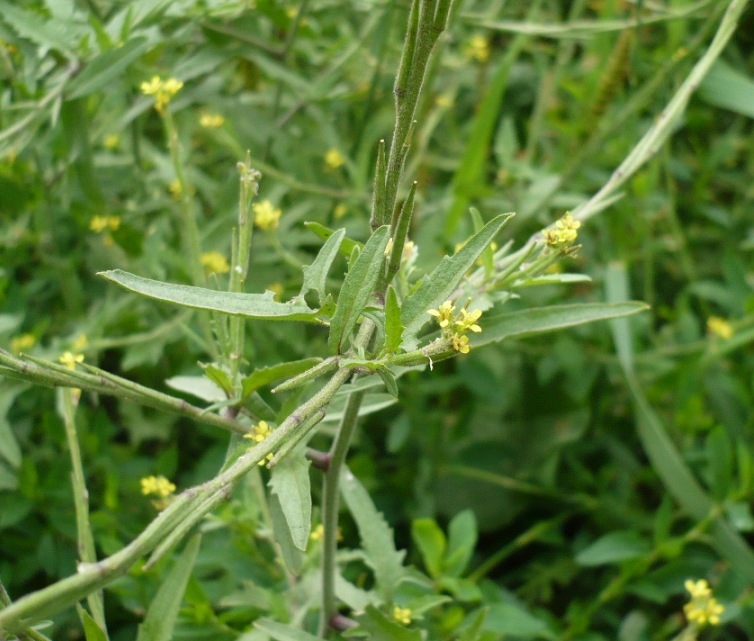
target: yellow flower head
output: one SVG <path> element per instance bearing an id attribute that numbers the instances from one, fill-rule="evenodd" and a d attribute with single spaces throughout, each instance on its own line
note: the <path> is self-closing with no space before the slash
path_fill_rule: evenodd
<path id="1" fill-rule="evenodd" d="M 732 325 L 726 320 L 722 318 L 714 316 L 710 316 L 707 321 L 707 329 L 709 333 L 725 340 L 729 339 L 733 336 L 734 332 Z"/>
<path id="2" fill-rule="evenodd" d="M 275 208 L 269 200 L 265 200 L 253 205 L 252 208 L 255 215 L 255 224 L 261 229 L 265 231 L 271 231 L 277 229 L 282 212 L 279 208 Z"/>
<path id="3" fill-rule="evenodd" d="M 333 214 L 334 218 L 337 219 L 341 218 L 347 213 L 347 209 L 345 205 L 343 203 L 339 203 L 334 209 Z"/>
<path id="4" fill-rule="evenodd" d="M 10 342 L 11 351 L 17 354 L 34 346 L 36 339 L 33 334 L 25 333 L 13 338 Z"/>
<path id="5" fill-rule="evenodd" d="M 166 478 L 163 476 L 149 476 L 141 479 L 141 491 L 143 495 L 154 495 L 161 498 L 167 498 L 175 492 L 176 486 Z"/>
<path id="6" fill-rule="evenodd" d="M 120 216 L 102 216 L 96 215 L 90 220 L 89 229 L 96 233 L 101 233 L 107 230 L 114 231 L 120 228 L 121 220 Z"/>
<path id="7" fill-rule="evenodd" d="M 412 610 L 408 608 L 402 608 L 396 605 L 393 610 L 393 618 L 398 622 L 404 625 L 409 625 L 412 620 Z"/>
<path id="8" fill-rule="evenodd" d="M 566 247 L 572 244 L 576 241 L 578 234 L 578 230 L 581 226 L 581 222 L 574 219 L 570 213 L 566 213 L 562 218 L 558 220 L 552 228 L 543 231 L 544 238 L 547 245 L 558 248 Z"/>
<path id="9" fill-rule="evenodd" d="M 455 321 L 455 324 L 459 332 L 471 331 L 475 333 L 479 333 L 483 330 L 477 323 L 482 313 L 480 310 L 469 312 L 465 308 L 461 308 L 461 318 Z"/>
<path id="10" fill-rule="evenodd" d="M 442 329 L 446 328 L 450 325 L 455 308 L 450 300 L 446 300 L 437 310 L 429 310 L 427 313 L 437 318 L 437 322 Z"/>
<path id="11" fill-rule="evenodd" d="M 334 170 L 342 166 L 345 162 L 345 158 L 341 152 L 335 148 L 331 148 L 325 155 L 325 164 L 328 170 Z"/>
<path id="12" fill-rule="evenodd" d="M 109 134 L 104 137 L 103 143 L 104 147 L 109 150 L 115 150 L 119 145 L 120 141 L 120 137 L 116 134 Z"/>
<path id="13" fill-rule="evenodd" d="M 140 88 L 143 94 L 154 96 L 155 102 L 155 108 L 160 114 L 164 113 L 166 107 L 173 96 L 177 94 L 184 84 L 173 77 L 163 81 L 159 76 L 155 75 L 150 81 L 141 83 Z"/>
<path id="14" fill-rule="evenodd" d="M 684 612 L 689 622 L 694 623 L 700 626 L 713 625 L 718 625 L 720 622 L 720 615 L 724 613 L 725 608 L 712 595 L 711 590 L 706 580 L 702 580 L 694 581 L 690 579 L 684 582 L 684 586 L 691 596 L 691 600 L 684 607 Z"/>
<path id="15" fill-rule="evenodd" d="M 183 193 L 183 189 L 181 183 L 177 178 L 168 184 L 168 189 L 172 196 L 174 200 L 180 200 Z"/>
<path id="16" fill-rule="evenodd" d="M 258 444 L 267 438 L 272 432 L 272 430 L 268 424 L 264 421 L 260 421 L 257 425 L 253 425 L 250 433 L 244 435 L 244 437 L 253 441 Z M 263 459 L 259 461 L 258 465 L 263 466 L 267 460 L 268 461 L 272 460 L 273 454 L 269 452 Z"/>
<path id="17" fill-rule="evenodd" d="M 84 362 L 84 355 L 79 353 L 80 354 L 74 354 L 67 350 L 64 354 L 59 357 L 59 361 L 71 370 L 76 370 L 76 364 Z"/>
<path id="18" fill-rule="evenodd" d="M 476 35 L 470 39 L 466 47 L 465 52 L 466 56 L 481 62 L 485 62 L 489 59 L 490 53 L 490 45 L 488 39 L 480 35 Z"/>
<path id="19" fill-rule="evenodd" d="M 452 348 L 462 354 L 467 354 L 470 350 L 469 340 L 468 336 L 456 333 L 451 336 Z"/>
<path id="20" fill-rule="evenodd" d="M 200 116 L 200 125 L 205 128 L 211 129 L 215 129 L 221 127 L 224 123 L 224 117 L 219 114 L 205 113 Z"/>
<path id="21" fill-rule="evenodd" d="M 201 263 L 209 273 L 223 274 L 230 271 L 230 267 L 225 255 L 217 251 L 203 253 L 200 257 L 200 261 Z"/>

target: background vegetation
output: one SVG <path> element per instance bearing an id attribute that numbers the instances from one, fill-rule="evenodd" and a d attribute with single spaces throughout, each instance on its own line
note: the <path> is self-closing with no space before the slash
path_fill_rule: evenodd
<path id="1" fill-rule="evenodd" d="M 752 554 L 742 541 L 752 532 L 754 367 L 753 220 L 754 15 L 750 10 L 653 160 L 579 230 L 580 252 L 562 267 L 590 275 L 590 282 L 527 289 L 510 309 L 567 301 L 645 300 L 653 309 L 628 323 L 588 325 L 559 334 L 503 342 L 404 376 L 400 401 L 375 396 L 349 457 L 349 466 L 386 518 L 417 577 L 396 600 L 413 611 L 406 630 L 426 630 L 429 639 L 669 640 L 683 629 L 684 580 L 707 579 L 726 608 L 721 626 L 704 629 L 705 639 L 753 639 Z M 393 131 L 393 78 L 408 15 L 405 2 L 167 0 L 0 2 L 0 348 L 56 361 L 66 350 L 125 378 L 180 395 L 182 376 L 200 376 L 210 348 L 195 314 L 135 296 L 94 276 L 97 271 L 118 268 L 156 279 L 188 283 L 194 270 L 181 246 L 182 214 L 190 207 L 199 222 L 202 250 L 229 256 L 238 203 L 238 162 L 251 150 L 251 165 L 263 173 L 259 199 L 282 211 L 277 229 L 255 231 L 248 291 L 274 290 L 286 301 L 300 290 L 300 264 L 310 264 L 321 243 L 302 223 L 312 220 L 366 240 L 377 143 Z M 517 212 L 497 241 L 519 244 L 597 192 L 662 112 L 709 45 L 728 5 L 720 0 L 649 2 L 535 0 L 527 2 L 458 1 L 429 76 L 411 147 L 408 174 L 417 178 L 416 269 L 433 265 L 474 231 L 470 205 L 487 220 L 502 212 Z M 8 377 L 0 388 L 0 578 L 12 600 L 75 572 L 78 555 L 61 395 Z M 98 555 L 112 555 L 136 536 L 157 512 L 140 490 L 141 478 L 162 474 L 182 489 L 210 479 L 225 459 L 228 435 L 219 429 L 128 402 L 84 393 L 76 415 Z M 174 639 L 288 639 L 251 625 L 261 617 L 294 622 L 313 632 L 309 585 L 286 582 L 256 496 L 267 472 L 261 471 L 202 523 L 204 537 L 176 625 Z M 146 572 L 139 565 L 104 591 L 111 639 L 131 639 L 173 562 L 165 558 Z M 245 357 L 255 368 L 325 353 L 326 336 L 315 328 L 250 322 Z M 163 121 L 140 86 L 156 75 L 185 83 L 169 103 L 185 177 L 177 175 Z M 47 634 L 76 639 L 79 627 L 74 609 L 56 616 Z M 356 551 L 347 565 L 349 581 L 366 590 L 372 575 Z M 357 525 L 345 517 L 340 546 L 358 548 Z M 227 286 L 222 263 L 204 267 L 210 285 Z M 315 536 L 303 562 L 315 574 L 319 555 Z"/>

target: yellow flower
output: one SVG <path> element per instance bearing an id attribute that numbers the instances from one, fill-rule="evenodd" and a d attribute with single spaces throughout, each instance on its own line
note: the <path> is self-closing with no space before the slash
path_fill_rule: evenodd
<path id="1" fill-rule="evenodd" d="M 282 213 L 280 209 L 273 206 L 269 200 L 265 200 L 260 203 L 254 204 L 252 208 L 255 215 L 255 224 L 265 231 L 271 231 L 278 228 L 280 218 Z"/>
<path id="2" fill-rule="evenodd" d="M 483 330 L 477 323 L 482 313 L 480 310 L 469 312 L 465 308 L 461 308 L 461 319 L 455 321 L 455 324 L 458 329 L 457 331 L 462 332 L 471 331 L 475 333 L 479 333 Z"/>
<path id="3" fill-rule="evenodd" d="M 719 317 L 713 316 L 707 319 L 707 330 L 712 334 L 718 337 L 726 340 L 731 338 L 735 332 L 729 321 Z"/>
<path id="4" fill-rule="evenodd" d="M 121 219 L 119 216 L 102 216 L 96 215 L 90 220 L 89 229 L 96 233 L 100 233 L 106 230 L 116 231 L 120 227 Z"/>
<path id="5" fill-rule="evenodd" d="M 230 271 L 230 267 L 225 255 L 217 251 L 212 251 L 201 254 L 200 261 L 207 271 L 211 273 L 223 274 Z"/>
<path id="6" fill-rule="evenodd" d="M 168 189 L 172 196 L 174 200 L 180 200 L 182 195 L 183 191 L 181 183 L 177 178 L 168 184 Z"/>
<path id="7" fill-rule="evenodd" d="M 469 340 L 468 336 L 455 333 L 451 336 L 452 348 L 462 354 L 467 354 L 470 350 Z"/>
<path id="8" fill-rule="evenodd" d="M 143 495 L 155 495 L 161 498 L 166 498 L 175 492 L 176 486 L 166 478 L 163 476 L 149 476 L 141 479 L 141 491 Z"/>
<path id="9" fill-rule="evenodd" d="M 155 108 L 160 114 L 164 113 L 166 107 L 173 96 L 177 94 L 182 87 L 184 83 L 174 78 L 170 78 L 164 81 L 158 76 L 154 75 L 150 81 L 141 83 L 140 88 L 143 94 L 155 96 Z"/>
<path id="10" fill-rule="evenodd" d="M 345 205 L 341 203 L 340 203 L 334 208 L 333 215 L 335 219 L 337 219 L 341 218 L 347 213 L 347 209 Z"/>
<path id="11" fill-rule="evenodd" d="M 330 148 L 327 152 L 325 156 L 325 164 L 328 170 L 334 170 L 340 167 L 345 163 L 345 159 L 342 153 L 338 150 L 334 148 Z"/>
<path id="12" fill-rule="evenodd" d="M 476 35 L 470 39 L 466 47 L 465 52 L 466 56 L 481 62 L 485 62 L 489 59 L 490 53 L 490 45 L 488 40 L 484 36 Z"/>
<path id="13" fill-rule="evenodd" d="M 393 618 L 398 622 L 404 625 L 409 625 L 412 620 L 412 610 L 408 608 L 402 608 L 396 605 L 393 610 Z"/>
<path id="14" fill-rule="evenodd" d="M 84 355 L 79 353 L 80 354 L 74 354 L 67 350 L 64 354 L 59 357 L 59 361 L 71 370 L 76 370 L 76 364 L 84 362 Z"/>
<path id="15" fill-rule="evenodd" d="M 200 125 L 205 128 L 213 129 L 221 127 L 224 123 L 224 117 L 219 114 L 213 114 L 205 112 L 200 117 Z"/>
<path id="16" fill-rule="evenodd" d="M 403 247 L 401 259 L 402 263 L 406 263 L 417 258 L 419 251 L 418 246 L 414 242 L 410 240 L 406 240 Z"/>
<path id="17" fill-rule="evenodd" d="M 684 612 L 689 622 L 694 623 L 700 626 L 713 625 L 718 625 L 720 622 L 720 615 L 724 613 L 725 608 L 712 595 L 711 590 L 706 580 L 702 580 L 694 581 L 689 579 L 685 581 L 684 586 L 691 596 L 691 600 L 684 607 Z"/>
<path id="18" fill-rule="evenodd" d="M 252 440 L 256 443 L 260 443 L 268 437 L 272 432 L 272 430 L 268 424 L 264 421 L 260 421 L 257 425 L 253 425 L 250 433 L 244 435 L 244 438 Z M 270 453 L 263 458 L 263 459 L 259 461 L 258 465 L 263 466 L 267 460 L 268 461 L 272 460 L 274 454 Z"/>
<path id="19" fill-rule="evenodd" d="M 10 341 L 11 352 L 15 353 L 19 353 L 32 347 L 33 347 L 36 342 L 36 338 L 31 333 L 26 333 L 14 338 Z"/>
<path id="20" fill-rule="evenodd" d="M 324 534 L 324 528 L 323 524 L 318 524 L 311 532 L 309 537 L 311 541 L 317 541 L 321 540 Z"/>
<path id="21" fill-rule="evenodd" d="M 109 150 L 115 150 L 119 145 L 120 141 L 120 137 L 116 134 L 109 134 L 104 137 L 103 143 L 104 147 Z"/>
<path id="22" fill-rule="evenodd" d="M 552 247 L 565 247 L 570 245 L 576 241 L 578 234 L 577 230 L 581 227 L 581 222 L 574 219 L 570 213 L 566 213 L 561 219 L 559 219 L 551 229 L 544 230 L 543 233 L 546 244 Z"/>
<path id="23" fill-rule="evenodd" d="M 429 310 L 427 313 L 437 318 L 437 322 L 442 329 L 447 328 L 450 324 L 455 308 L 450 300 L 446 300 L 437 310 Z"/>
<path id="24" fill-rule="evenodd" d="M 84 334 L 79 334 L 72 344 L 72 349 L 77 352 L 84 349 L 88 346 L 88 337 Z"/>

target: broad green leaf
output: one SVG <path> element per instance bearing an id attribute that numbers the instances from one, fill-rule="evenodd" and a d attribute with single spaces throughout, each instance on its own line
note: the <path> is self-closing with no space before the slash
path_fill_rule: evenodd
<path id="1" fill-rule="evenodd" d="M 371 236 L 346 276 L 338 297 L 336 311 L 331 320 L 328 346 L 331 352 L 336 354 L 341 352 L 345 341 L 355 327 L 359 317 L 362 313 L 377 284 L 384 267 L 385 258 L 384 254 L 388 241 L 389 227 L 383 226 L 375 231 Z"/>
<path id="2" fill-rule="evenodd" d="M 409 349 L 413 348 L 416 342 L 414 338 L 423 325 L 431 319 L 428 310 L 437 308 L 453 294 L 462 278 L 473 265 L 481 253 L 513 214 L 503 214 L 493 219 L 478 233 L 471 237 L 465 245 L 452 257 L 445 256 L 431 274 L 425 276 L 418 288 L 404 300 L 401 313 L 401 319 L 404 326 L 404 345 Z"/>
<path id="3" fill-rule="evenodd" d="M 98 273 L 98 275 L 136 293 L 150 298 L 191 308 L 217 312 L 257 319 L 300 321 L 318 323 L 317 312 L 300 303 L 279 303 L 274 300 L 274 293 L 270 291 L 260 294 L 232 293 L 185 285 L 167 283 L 137 276 L 121 270 L 112 270 Z"/>
<path id="4" fill-rule="evenodd" d="M 354 611 L 363 611 L 370 603 L 374 602 L 375 598 L 374 594 L 356 586 L 341 577 L 340 574 L 336 574 L 335 581 L 335 592 L 337 597 L 350 608 Z"/>
<path id="5" fill-rule="evenodd" d="M 647 310 L 649 306 L 644 303 L 631 301 L 620 303 L 591 303 L 562 305 L 539 308 L 534 308 L 508 313 L 503 313 L 489 316 L 483 315 L 480 320 L 482 333 L 471 336 L 471 346 L 479 346 L 513 337 L 520 337 L 563 329 L 587 323 L 631 315 Z"/>
<path id="6" fill-rule="evenodd" d="M 6 1 L 0 1 L 0 19 L 7 24 L 18 34 L 44 47 L 54 49 L 64 54 L 68 59 L 72 60 L 76 58 L 71 48 L 71 32 L 68 28 L 68 23 L 56 20 L 46 20 L 39 14 L 18 7 L 16 3 L 10 3 Z"/>
<path id="7" fill-rule="evenodd" d="M 620 531 L 606 534 L 595 541 L 577 554 L 575 558 L 576 562 L 584 566 L 590 567 L 621 562 L 626 560 L 643 556 L 651 551 L 651 544 L 634 531 Z"/>
<path id="8" fill-rule="evenodd" d="M 521 606 L 508 602 L 504 603 L 495 603 L 489 606 L 488 615 L 482 629 L 501 635 L 510 636 L 517 639 L 535 639 L 539 638 L 550 639 L 557 639 L 556 635 L 550 630 L 545 622 L 535 617 Z"/>
<path id="9" fill-rule="evenodd" d="M 269 635 L 274 639 L 278 641 L 321 641 L 321 638 L 312 635 L 300 629 L 288 624 L 283 624 L 267 619 L 260 619 L 254 622 L 255 628 Z"/>
<path id="10" fill-rule="evenodd" d="M 386 602 L 391 602 L 394 591 L 406 572 L 402 564 L 405 551 L 398 552 L 395 547 L 392 529 L 387 525 L 382 514 L 377 511 L 367 491 L 347 468 L 343 472 L 340 482 L 340 490 L 346 504 L 357 525 L 367 562 L 374 571 L 378 592 Z"/>
<path id="11" fill-rule="evenodd" d="M 307 546 L 311 527 L 311 512 L 312 508 L 309 469 L 309 462 L 304 456 L 302 450 L 297 450 L 287 456 L 277 465 L 272 470 L 269 483 L 272 493 L 277 496 L 288 526 L 292 541 L 299 550 L 305 551 Z"/>
<path id="12" fill-rule="evenodd" d="M 92 617 L 81 605 L 77 604 L 77 610 L 79 617 L 83 624 L 85 637 L 85 641 L 107 641 L 107 635 Z"/>
<path id="13" fill-rule="evenodd" d="M 431 577 L 435 579 L 439 577 L 442 573 L 442 563 L 446 548 L 447 542 L 444 534 L 441 529 L 435 521 L 427 518 L 415 519 L 412 521 L 411 530 L 412 539 L 420 550 L 424 563 Z"/>
<path id="14" fill-rule="evenodd" d="M 722 518 L 713 516 L 719 509 L 701 486 L 689 468 L 667 432 L 661 420 L 649 403 L 634 371 L 632 331 L 628 319 L 622 318 L 610 321 L 619 361 L 635 404 L 637 430 L 644 449 L 654 469 L 669 492 L 687 512 L 697 520 L 706 521 L 711 518 L 709 529 L 712 546 L 730 562 L 733 570 L 748 581 L 754 580 L 754 553 L 746 541 Z M 610 301 L 618 301 L 627 298 L 629 293 L 627 273 L 624 264 L 613 262 L 606 274 L 607 296 Z"/>
<path id="15" fill-rule="evenodd" d="M 470 614 L 466 617 L 466 621 L 472 620 L 470 624 L 463 632 L 457 641 L 479 641 L 482 629 L 488 613 L 488 608 L 484 607 Z"/>
<path id="16" fill-rule="evenodd" d="M 369 641 L 421 641 L 422 637 L 420 631 L 408 628 L 388 617 L 372 605 L 370 605 L 363 614 L 358 615 L 354 617 L 359 623 L 361 628 L 367 632 Z"/>
<path id="17" fill-rule="evenodd" d="M 402 339 L 404 328 L 401 319 L 401 311 L 395 291 L 391 285 L 387 290 L 385 305 L 385 348 L 390 353 L 395 353 L 399 351 Z"/>
<path id="18" fill-rule="evenodd" d="M 202 367 L 207 378 L 221 389 L 229 397 L 233 395 L 234 385 L 230 375 L 226 370 L 212 363 L 207 364 L 203 364 Z"/>
<path id="19" fill-rule="evenodd" d="M 754 80 L 725 62 L 718 59 L 713 65 L 700 84 L 698 94 L 701 99 L 712 105 L 726 109 L 754 119 Z"/>
<path id="20" fill-rule="evenodd" d="M 276 494 L 271 494 L 269 498 L 269 507 L 272 523 L 275 541 L 280 547 L 286 567 L 292 574 L 298 576 L 303 565 L 303 558 L 301 552 L 294 543 L 291 534 L 280 500 Z"/>
<path id="21" fill-rule="evenodd" d="M 287 379 L 302 373 L 322 362 L 322 359 L 315 357 L 294 361 L 292 361 L 272 366 L 257 369 L 250 374 L 242 379 L 242 398 L 246 398 L 253 392 L 260 388 L 265 386 L 272 382 L 283 379 Z"/>
<path id="22" fill-rule="evenodd" d="M 467 509 L 454 516 L 448 527 L 448 545 L 444 563 L 444 573 L 458 577 L 462 575 L 466 569 L 476 546 L 478 534 L 476 519 L 472 510 Z"/>
<path id="23" fill-rule="evenodd" d="M 205 376 L 176 376 L 166 380 L 165 383 L 171 388 L 196 397 L 208 402 L 215 402 L 224 400 L 227 398 L 223 391 L 217 384 L 210 380 Z"/>
<path id="24" fill-rule="evenodd" d="M 88 95 L 103 88 L 114 79 L 122 74 L 125 69 L 145 52 L 150 46 L 146 37 L 136 37 L 122 46 L 111 49 L 94 58 L 69 84 L 67 89 L 66 98 L 72 99 Z"/>
<path id="25" fill-rule="evenodd" d="M 173 567 L 160 587 L 148 610 L 145 620 L 138 628 L 137 641 L 170 641 L 173 636 L 173 630 L 186 587 L 189 579 L 200 547 L 201 539 L 199 534 L 190 539 L 181 555 L 177 558 Z"/>
<path id="26" fill-rule="evenodd" d="M 320 305 L 324 304 L 326 296 L 326 281 L 329 270 L 333 262 L 337 256 L 342 242 L 345 237 L 345 229 L 341 229 L 336 231 L 327 239 L 314 261 L 311 265 L 303 267 L 303 282 L 300 293 L 297 297 L 301 302 L 304 302 L 304 297 L 308 292 L 313 290 L 317 293 Z"/>
<path id="27" fill-rule="evenodd" d="M 321 224 L 316 222 L 305 222 L 304 226 L 321 239 L 325 241 L 329 240 L 336 232 Z M 341 255 L 347 259 L 352 255 L 354 247 L 363 248 L 363 244 L 344 236 L 338 248 Z"/>

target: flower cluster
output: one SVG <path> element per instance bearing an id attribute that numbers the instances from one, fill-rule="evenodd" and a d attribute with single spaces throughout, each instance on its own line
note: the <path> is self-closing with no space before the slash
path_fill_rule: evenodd
<path id="1" fill-rule="evenodd" d="M 96 233 L 101 233 L 107 230 L 114 231 L 118 230 L 121 224 L 121 218 L 118 216 L 109 216 L 111 215 L 104 216 L 96 215 L 91 218 L 89 225 L 90 230 Z"/>
<path id="2" fill-rule="evenodd" d="M 59 358 L 59 361 L 69 369 L 74 370 L 76 369 L 76 365 L 84 361 L 84 355 L 80 353 L 75 354 L 69 351 L 65 351 Z"/>
<path id="3" fill-rule="evenodd" d="M 281 209 L 275 208 L 269 200 L 265 200 L 261 202 L 254 204 L 252 208 L 255 215 L 255 224 L 261 229 L 265 231 L 271 231 L 277 229 L 279 224 L 279 220 L 282 214 Z"/>
<path id="4" fill-rule="evenodd" d="M 561 248 L 570 246 L 576 241 L 578 234 L 578 230 L 581 226 L 581 222 L 574 219 L 570 213 L 566 213 L 562 218 L 557 221 L 553 227 L 542 232 L 546 243 L 549 247 Z"/>
<path id="5" fill-rule="evenodd" d="M 460 310 L 460 317 L 454 314 L 456 308 L 450 300 L 447 300 L 435 310 L 429 310 L 427 313 L 435 317 L 445 336 L 450 339 L 452 348 L 462 354 L 466 354 L 470 352 L 469 337 L 465 334 L 469 331 L 479 334 L 482 330 L 480 326 L 477 322 L 481 316 L 482 312 L 479 309 L 469 313 L 465 306 Z"/>
<path id="6" fill-rule="evenodd" d="M 140 88 L 143 94 L 154 96 L 155 102 L 155 109 L 161 114 L 165 113 L 165 109 L 173 96 L 183 87 L 183 82 L 173 78 L 163 80 L 155 74 L 150 81 L 141 83 Z"/>
<path id="7" fill-rule="evenodd" d="M 230 267 L 225 255 L 217 251 L 211 251 L 201 254 L 200 259 L 201 263 L 209 273 L 223 274 L 230 271 Z"/>
<path id="8" fill-rule="evenodd" d="M 404 625 L 409 625 L 412 620 L 412 610 L 409 608 L 402 608 L 396 605 L 393 610 L 393 619 L 398 622 Z"/>
<path id="9" fill-rule="evenodd" d="M 221 127 L 225 121 L 224 117 L 220 114 L 206 112 L 201 114 L 200 119 L 200 125 L 204 128 L 211 129 L 215 129 Z"/>
<path id="10" fill-rule="evenodd" d="M 253 425 L 250 433 L 244 435 L 244 438 L 250 439 L 256 443 L 260 443 L 272 434 L 272 428 L 264 421 L 260 421 L 257 425 Z M 260 466 L 264 465 L 266 461 L 272 460 L 274 454 L 270 453 L 266 455 L 267 456 L 258 462 Z"/>
<path id="11" fill-rule="evenodd" d="M 324 160 L 327 170 L 334 170 L 342 166 L 345 162 L 345 158 L 341 152 L 338 149 L 332 148 L 326 152 Z"/>
<path id="12" fill-rule="evenodd" d="M 29 333 L 25 333 L 13 338 L 10 342 L 11 351 L 17 354 L 34 346 L 36 342 L 36 339 L 34 335 Z"/>
<path id="13" fill-rule="evenodd" d="M 714 316 L 708 318 L 706 323 L 708 332 L 713 335 L 725 340 L 729 339 L 734 335 L 734 330 L 730 322 L 722 318 Z"/>
<path id="14" fill-rule="evenodd" d="M 706 580 L 702 580 L 694 581 L 690 579 L 684 582 L 684 586 L 691 596 L 691 600 L 684 606 L 684 612 L 689 622 L 700 626 L 711 625 L 718 625 L 720 622 L 720 615 L 723 614 L 725 608 L 712 596 L 712 592 Z"/>
<path id="15" fill-rule="evenodd" d="M 176 489 L 175 485 L 163 476 L 149 476 L 141 479 L 141 491 L 144 496 L 153 495 L 157 497 L 152 503 L 155 508 L 159 510 L 165 509 L 169 504 Z"/>

